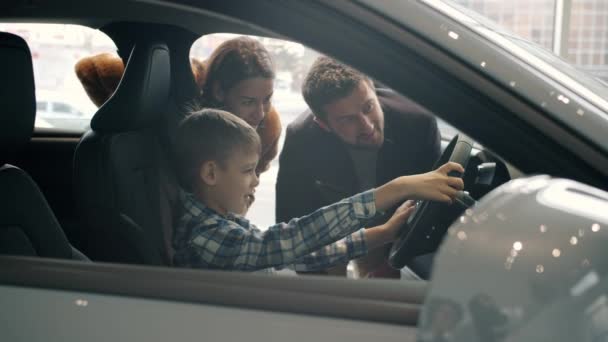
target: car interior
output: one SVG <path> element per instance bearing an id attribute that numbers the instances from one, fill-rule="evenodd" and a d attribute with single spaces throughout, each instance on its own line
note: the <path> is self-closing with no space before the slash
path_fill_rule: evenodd
<path id="1" fill-rule="evenodd" d="M 128 50 L 125 73 L 115 93 L 97 111 L 91 121 L 91 127 L 79 140 L 73 151 L 72 180 L 65 180 L 73 189 L 73 207 L 78 216 L 74 221 L 65 220 L 70 228 L 69 238 L 93 260 L 100 261 L 152 265 L 170 265 L 171 255 L 172 209 L 175 205 L 177 184 L 171 165 L 171 130 L 179 120 L 180 107 L 188 103 L 188 97 L 174 100 L 170 94 L 177 93 L 173 88 L 191 86 L 190 95 L 195 93 L 191 70 L 176 65 L 186 65 L 178 56 L 187 57 L 187 50 L 179 48 L 187 47 L 196 36 L 175 28 L 148 25 L 148 32 L 160 32 L 154 36 L 116 40 L 124 42 L 120 50 Z M 461 163 L 468 166 L 464 176 L 472 200 L 478 199 L 494 188 L 510 179 L 506 164 L 492 153 L 477 145 L 475 150 L 467 150 L 473 157 Z M 443 217 L 439 231 L 444 232 L 452 221 L 471 203 Z M 133 24 L 120 24 L 108 27 L 107 32 L 131 32 Z M 426 279 L 430 272 L 429 264 L 419 267 L 414 263 L 414 271 Z M 186 82 L 172 82 L 172 73 L 182 72 Z M 435 242 L 423 251 L 416 251 L 416 255 L 433 252 L 440 242 Z M 173 46 L 157 38 L 164 34 L 172 37 Z M 19 88 L 12 88 L 15 97 L 23 94 Z M 443 148 L 453 150 L 444 140 Z M 444 158 L 436 166 L 443 164 L 450 158 Z M 31 63 L 31 57 L 24 53 L 24 57 Z M 19 37 L 7 35 L 17 41 Z M 468 144 L 472 147 L 475 143 L 471 140 Z M 179 61 L 172 63 L 172 56 Z M 438 234 L 439 241 L 444 234 Z M 31 103 L 21 103 L 31 107 Z"/>
<path id="2" fill-rule="evenodd" d="M 27 255 L 54 258 L 62 258 L 76 260 L 88 260 L 81 252 L 72 247 L 38 186 L 26 172 L 19 168 L 3 162 L 0 171 L 0 181 L 4 190 L 1 218 L 2 223 L 0 249 L 3 254 Z M 0 33 L 0 44 L 3 72 L 11 82 L 5 82 L 2 86 L 2 103 L 6 105 L 2 117 L 2 161 L 10 160 L 12 154 L 19 153 L 21 148 L 27 144 L 32 132 L 35 113 L 35 103 L 32 65 L 29 49 L 24 40 L 11 34 Z"/>
<path id="3" fill-rule="evenodd" d="M 417 251 L 417 255 L 435 252 L 450 224 L 478 199 L 510 179 L 541 172 L 583 180 L 595 185 L 605 184 L 605 179 L 573 153 L 554 146 L 550 137 L 538 137 L 538 130 L 511 114 L 515 111 L 535 111 L 514 94 L 504 94 L 515 104 L 508 109 L 478 88 L 495 89 L 482 83 L 476 88 L 467 83 L 473 76 L 462 70 L 464 82 L 446 70 L 461 70 L 447 62 L 439 70 L 414 52 L 408 43 L 387 36 L 378 36 L 370 29 L 353 25 L 353 19 L 337 21 L 331 5 L 261 2 L 255 7 L 227 2 L 210 2 L 204 9 L 188 1 L 176 1 L 174 6 L 158 6 L 146 1 L 124 4 L 112 0 L 107 6 L 97 3 L 71 8 L 60 0 L 57 7 L 35 1 L 29 8 L 26 1 L 12 1 L 0 6 L 6 11 L 0 17 L 3 22 L 48 22 L 85 25 L 100 30 L 114 41 L 126 68 L 116 92 L 96 111 L 85 134 L 34 128 L 36 105 L 32 58 L 26 42 L 14 34 L 0 33 L 0 71 L 4 76 L 0 86 L 0 163 L 0 188 L 4 189 L 0 214 L 0 254 L 36 257 L 28 262 L 40 266 L 39 279 L 29 279 L 41 287 L 69 288 L 80 281 L 92 264 L 107 274 L 90 277 L 82 288 L 94 292 L 173 299 L 218 305 L 243 305 L 231 292 L 214 292 L 226 282 L 242 282 L 234 287 L 248 294 L 285 291 L 285 301 L 295 301 L 291 309 L 281 308 L 280 304 L 251 300 L 249 308 L 321 315 L 415 326 L 426 287 L 425 281 L 407 283 L 405 290 L 399 283 L 365 283 L 343 286 L 347 280 L 339 278 L 319 287 L 316 278 L 269 280 L 241 274 L 227 275 L 215 273 L 200 275 L 200 282 L 196 271 L 167 269 L 172 260 L 171 238 L 178 186 L 172 166 L 171 146 L 181 110 L 197 93 L 189 61 L 190 46 L 202 35 L 218 32 L 225 32 L 292 39 L 339 58 L 358 55 L 356 47 L 334 43 L 321 27 L 333 22 L 332 29 L 357 39 L 356 45 L 366 45 L 369 50 L 382 51 L 382 67 L 371 58 L 350 58 L 349 62 L 400 93 L 411 97 L 473 137 L 474 141 L 462 134 L 444 142 L 444 159 L 455 160 L 461 142 L 468 145 L 463 176 L 467 193 L 459 207 L 429 207 L 424 217 L 441 217 L 438 222 L 425 222 L 423 217 L 411 218 L 420 221 L 416 236 L 404 236 L 394 251 L 396 268 L 409 264 L 424 279 L 430 278 L 431 266 L 428 260 L 416 264 L 411 255 L 401 255 L 398 247 L 408 246 L 429 234 L 430 226 L 438 231 L 431 244 Z M 3 260 L 3 281 L 11 282 L 23 275 L 18 260 Z M 72 271 L 62 279 L 53 279 L 43 265 L 63 265 Z M 174 294 L 166 295 L 161 284 L 152 284 L 156 278 L 169 276 L 176 282 Z M 148 288 L 123 283 L 124 277 L 134 277 L 150 284 Z M 411 73 L 421 73 L 429 85 L 421 87 L 410 77 Z M 165 267 L 145 269 L 123 267 L 102 262 Z M 323 296 L 333 298 L 321 309 L 311 304 Z M 446 95 L 441 98 L 428 97 L 429 86 Z M 320 25 L 302 24 L 298 16 L 313 18 Z M 420 38 L 411 32 L 400 39 L 419 42 Z M 493 132 L 502 131 L 510 139 L 497 140 Z M 39 257 L 82 262 L 64 264 Z M 255 17 L 256 13 L 267 13 L 269 18 Z M 358 302 L 344 296 L 358 297 Z M 254 289 L 243 289 L 246 283 Z"/>

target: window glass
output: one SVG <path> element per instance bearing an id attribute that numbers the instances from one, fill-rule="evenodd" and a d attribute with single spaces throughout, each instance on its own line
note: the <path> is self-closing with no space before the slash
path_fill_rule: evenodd
<path id="1" fill-rule="evenodd" d="M 46 102 L 37 101 L 36 104 L 36 108 L 37 112 L 46 111 L 48 110 L 48 103 Z"/>
<path id="2" fill-rule="evenodd" d="M 608 61 L 605 57 L 608 53 L 608 11 L 608 7 L 605 0 L 574 0 L 570 2 L 571 4 L 569 28 L 567 38 L 567 54 L 565 58 L 579 68 L 588 72 L 606 81 L 608 80 Z"/>
<path id="3" fill-rule="evenodd" d="M 97 109 L 87 95 L 74 70 L 75 64 L 82 58 L 105 52 L 116 53 L 116 47 L 112 40 L 101 31 L 78 25 L 48 24 L 25 24 L 1 23 L 0 31 L 9 32 L 20 36 L 27 42 L 32 54 L 37 104 L 36 129 L 46 129 L 71 132 L 84 132 L 89 126 L 91 118 Z"/>
<path id="4" fill-rule="evenodd" d="M 319 54 L 313 50 L 307 48 L 300 44 L 283 40 L 251 36 L 261 42 L 271 54 L 274 60 L 276 68 L 276 78 L 274 84 L 274 94 L 272 100 L 273 105 L 280 115 L 283 130 L 279 143 L 279 151 L 281 151 L 285 136 L 285 129 L 298 115 L 309 109 L 301 95 L 301 84 L 310 67 Z M 269 170 L 263 173 L 260 178 L 260 183 L 256 191 L 256 200 L 247 214 L 247 218 L 256 224 L 259 228 L 263 229 L 275 223 L 275 187 L 278 170 L 278 157 L 272 161 Z M 204 36 L 197 40 L 191 48 L 190 57 L 204 60 L 208 58 L 217 46 L 226 40 L 239 36 L 232 34 L 214 34 Z M 444 140 L 449 140 L 458 132 L 455 128 L 438 118 L 438 126 Z"/>
<path id="5" fill-rule="evenodd" d="M 452 0 L 455 2 L 486 17 L 516 35 L 539 45 L 549 51 L 556 51 L 554 35 L 563 31 L 565 47 L 558 55 L 574 65 L 578 69 L 583 70 L 604 81 L 608 81 L 608 25 L 608 8 L 606 0 L 573 0 L 556 3 L 556 0 L 540 0 L 534 1 L 532 6 L 530 1 L 524 0 L 499 1 L 494 0 Z M 562 6 L 560 25 L 556 33 L 555 24 L 556 5 Z"/>
<path id="6" fill-rule="evenodd" d="M 527 39 L 547 49 L 552 50 L 554 27 L 555 0 L 537 0 L 532 3 L 528 0 L 512 0 L 508 1 L 486 0 L 453 0 L 453 1 L 486 17 L 519 36 Z"/>
<path id="7" fill-rule="evenodd" d="M 62 114 L 66 114 L 77 115 L 78 111 L 71 106 L 65 103 L 59 102 L 54 102 L 53 105 L 53 110 L 55 113 Z"/>
<path id="8" fill-rule="evenodd" d="M 283 130 L 279 142 L 279 151 L 281 151 L 285 136 L 285 129 L 297 116 L 308 108 L 301 94 L 301 83 L 311 65 L 318 56 L 315 51 L 307 48 L 300 44 L 283 40 L 252 36 L 250 37 L 260 41 L 272 55 L 276 69 L 276 78 L 274 84 L 274 93 L 272 99 L 272 103 L 280 116 Z M 265 228 L 275 223 L 275 186 L 278 169 L 278 156 L 272 162 L 269 170 L 263 173 L 260 178 L 260 184 L 256 190 L 256 200 L 246 216 L 260 228 Z M 207 59 L 216 47 L 225 41 L 238 36 L 233 34 L 214 34 L 201 37 L 193 45 L 191 49 L 191 57 L 203 60 Z"/>

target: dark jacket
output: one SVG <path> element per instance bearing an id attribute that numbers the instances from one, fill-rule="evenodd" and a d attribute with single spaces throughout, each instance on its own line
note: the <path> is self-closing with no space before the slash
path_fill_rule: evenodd
<path id="1" fill-rule="evenodd" d="M 287 129 L 285 143 L 279 159 L 279 169 L 276 187 L 276 221 L 282 222 L 308 214 L 319 208 L 355 194 L 359 192 L 359 186 L 353 163 L 345 146 L 336 136 L 323 130 L 314 122 L 312 113 L 308 111 L 299 116 Z M 378 89 L 377 94 L 384 113 L 385 123 L 385 141 L 378 154 L 376 178 L 376 185 L 381 185 L 396 177 L 430 171 L 434 163 L 440 154 L 440 136 L 435 118 L 427 111 L 413 102 L 404 98 L 389 90 Z"/>

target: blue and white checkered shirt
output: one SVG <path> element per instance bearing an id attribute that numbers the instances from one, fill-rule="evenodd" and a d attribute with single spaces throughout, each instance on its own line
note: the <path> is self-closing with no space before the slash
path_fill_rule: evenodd
<path id="1" fill-rule="evenodd" d="M 174 262 L 176 266 L 199 268 L 248 271 L 265 270 L 272 268 L 281 268 L 293 264 L 296 271 L 319 271 L 368 254 L 362 222 L 376 215 L 375 198 L 375 190 L 370 190 L 317 210 L 311 214 L 269 227 L 266 231 L 262 231 L 241 216 L 230 214 L 223 216 L 202 204 L 195 196 L 182 190 L 179 195 L 183 208 L 183 213 L 174 232 L 173 245 L 175 249 Z"/>

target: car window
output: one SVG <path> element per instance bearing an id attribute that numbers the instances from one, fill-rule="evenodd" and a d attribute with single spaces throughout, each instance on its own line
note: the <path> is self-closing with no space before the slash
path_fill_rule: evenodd
<path id="1" fill-rule="evenodd" d="M 41 112 L 49 110 L 48 109 L 48 103 L 46 102 L 37 101 L 36 104 L 36 108 L 37 112 Z"/>
<path id="2" fill-rule="evenodd" d="M 52 110 L 54 113 L 63 114 L 67 114 L 76 116 L 80 116 L 81 114 L 79 111 L 70 105 L 62 102 L 53 102 L 52 105 Z"/>
<path id="3" fill-rule="evenodd" d="M 78 25 L 3 23 L 0 26 L 0 31 L 9 32 L 20 36 L 27 42 L 32 54 L 37 103 L 37 115 L 35 123 L 35 130 L 49 130 L 71 132 L 75 133 L 84 132 L 89 126 L 90 120 L 97 109 L 87 95 L 74 70 L 75 65 L 80 59 L 100 53 L 116 53 L 116 47 L 112 40 L 101 31 Z"/>
<path id="4" fill-rule="evenodd" d="M 605 83 L 608 79 L 608 41 L 605 34 L 608 30 L 608 3 L 604 0 L 573 0 L 569 1 L 543 0 L 532 2 L 525 0 L 516 0 L 505 2 L 499 2 L 492 0 L 451 0 L 449 1 L 484 25 L 550 64 L 558 67 L 563 72 L 575 79 L 603 97 L 608 96 L 608 88 Z"/>
<path id="5" fill-rule="evenodd" d="M 296 117 L 308 108 L 301 94 L 301 84 L 310 67 L 319 54 L 315 51 L 297 43 L 283 40 L 264 37 L 248 36 L 262 42 L 272 55 L 276 69 L 276 77 L 272 102 L 281 117 L 282 131 L 279 142 L 279 152 L 281 151 L 284 141 L 286 128 Z M 248 212 L 246 216 L 260 228 L 264 229 L 275 223 L 275 187 L 278 170 L 278 155 L 270 165 L 270 169 L 262 174 L 260 178 L 260 184 L 256 190 L 256 200 Z M 238 36 L 234 34 L 221 34 L 206 35 L 198 39 L 193 45 L 189 57 L 204 60 L 209 57 L 215 48 L 225 41 Z M 438 126 L 444 141 L 448 141 L 460 131 L 441 119 L 437 118 Z"/>
<path id="6" fill-rule="evenodd" d="M 301 95 L 301 83 L 309 68 L 318 55 L 315 51 L 307 48 L 300 44 L 282 40 L 263 37 L 249 36 L 260 41 L 272 55 L 276 69 L 276 78 L 274 84 L 274 92 L 272 100 L 272 104 L 281 117 L 282 131 L 279 142 L 279 151 L 281 150 L 284 140 L 286 127 L 300 114 L 308 108 Z M 256 200 L 246 216 L 260 228 L 265 228 L 275 223 L 275 186 L 278 169 L 278 156 L 270 165 L 270 169 L 262 174 L 260 178 L 260 184 L 256 191 Z M 190 53 L 191 57 L 203 60 L 207 59 L 215 48 L 225 41 L 238 36 L 233 34 L 214 34 L 203 36 L 194 43 Z"/>

